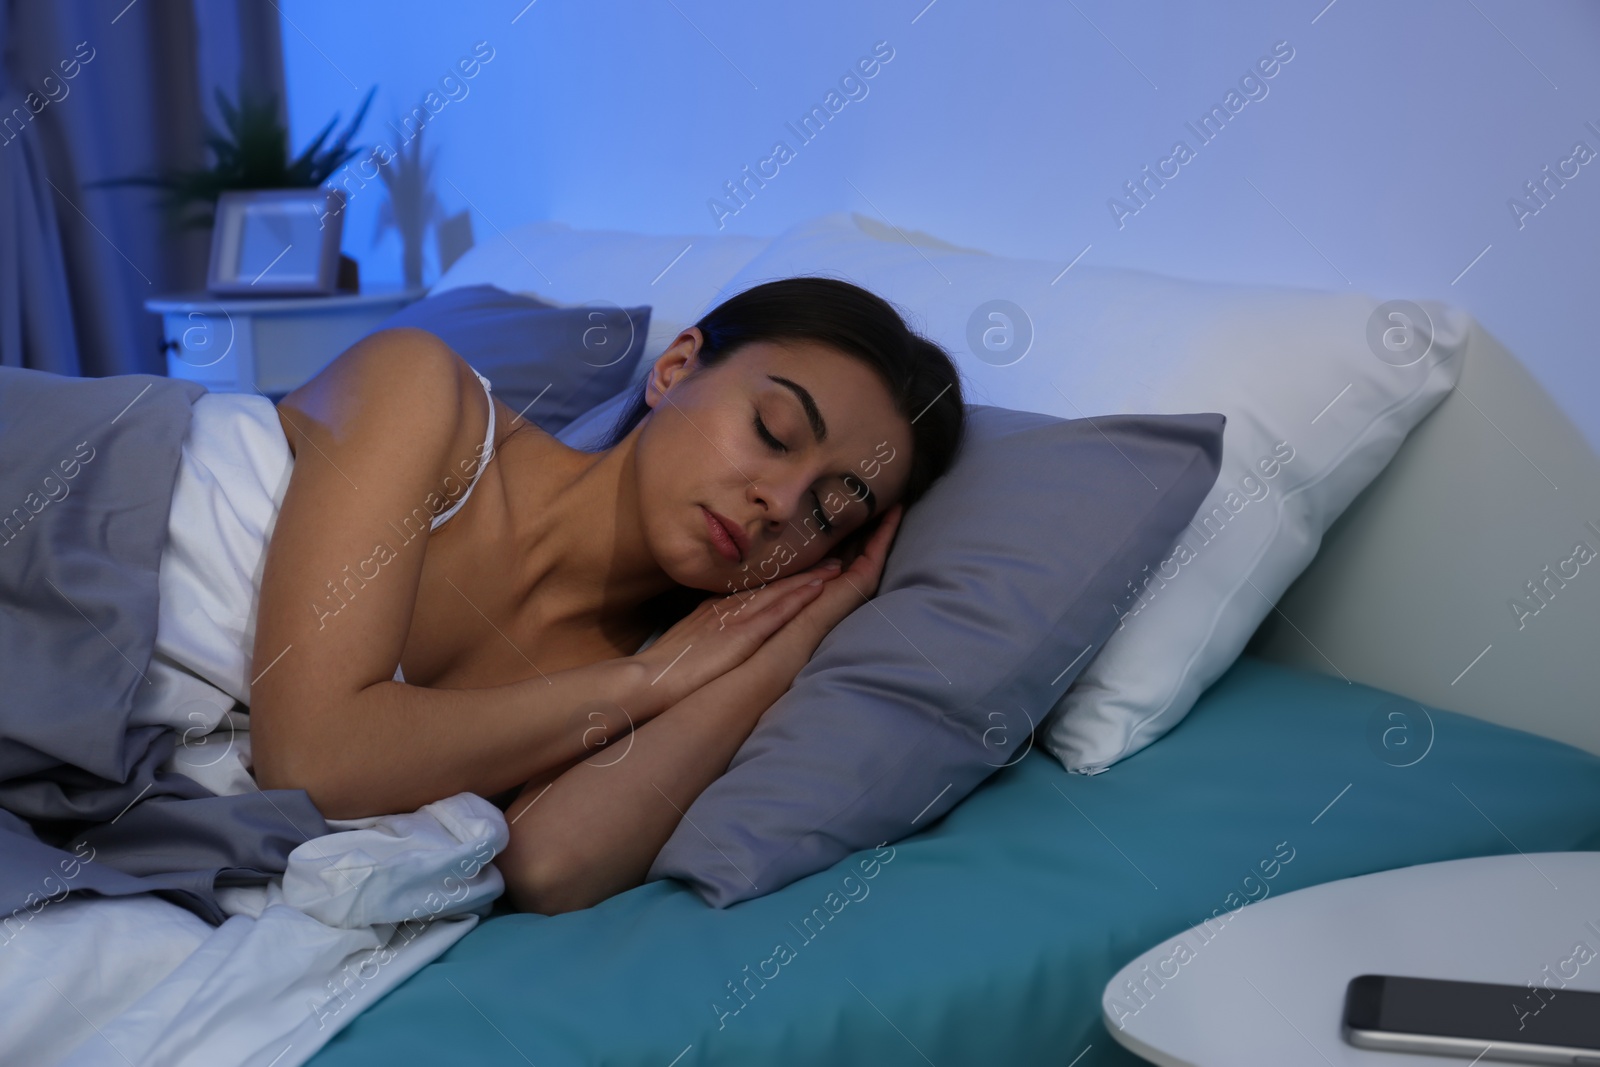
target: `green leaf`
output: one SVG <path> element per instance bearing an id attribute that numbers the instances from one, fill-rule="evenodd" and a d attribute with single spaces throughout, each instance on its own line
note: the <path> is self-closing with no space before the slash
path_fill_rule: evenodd
<path id="1" fill-rule="evenodd" d="M 325 143 L 339 121 L 337 113 L 298 157 L 290 159 L 288 130 L 278 117 L 277 96 L 241 93 L 237 102 L 230 100 L 219 88 L 215 90 L 216 105 L 225 127 L 220 131 L 209 122 L 204 123 L 203 142 L 213 158 L 209 166 L 201 168 L 173 168 L 159 174 L 115 177 L 90 183 L 85 187 L 141 186 L 160 190 L 169 225 L 182 228 L 212 225 L 215 203 L 222 192 L 237 190 L 316 187 L 361 150 L 348 145 L 363 121 L 377 86 L 369 90 L 351 122 L 331 146 Z"/>
<path id="2" fill-rule="evenodd" d="M 326 139 L 333 130 L 338 121 L 337 113 L 323 128 L 301 154 L 290 163 L 287 168 L 291 172 L 309 172 L 309 165 Z"/>
<path id="3" fill-rule="evenodd" d="M 360 127 L 370 106 L 377 87 L 373 86 L 368 91 L 349 125 L 344 131 L 322 156 L 314 161 L 311 174 L 313 180 L 312 184 L 320 184 L 344 163 L 359 153 L 360 149 L 349 147 L 349 143 Z"/>
<path id="4" fill-rule="evenodd" d="M 237 138 L 239 118 L 238 113 L 223 93 L 220 87 L 216 87 L 214 91 L 219 111 L 222 115 L 229 131 Z"/>

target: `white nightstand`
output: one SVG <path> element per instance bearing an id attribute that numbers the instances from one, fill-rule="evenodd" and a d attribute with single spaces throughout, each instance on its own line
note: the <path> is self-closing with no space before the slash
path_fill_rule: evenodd
<path id="1" fill-rule="evenodd" d="M 299 386 L 395 311 L 423 295 L 424 289 L 378 291 L 311 297 L 218 298 L 204 292 L 174 294 L 146 300 L 146 309 L 163 316 L 168 376 L 200 382 L 215 392 L 260 392 L 275 399 Z"/>
<path id="2" fill-rule="evenodd" d="M 1600 958 L 1570 968 L 1578 942 L 1600 951 L 1600 852 L 1565 852 L 1504 855 L 1419 865 L 1312 886 L 1260 901 L 1214 919 L 1204 937 L 1198 927 L 1160 943 L 1124 967 L 1108 984 L 1101 999 L 1105 1024 L 1117 1042 L 1161 1067 L 1279 1067 L 1304 1064 L 1331 1067 L 1423 1067 L 1470 1063 L 1471 1058 L 1372 1051 L 1348 1045 L 1340 1031 L 1348 980 L 1362 974 L 1395 974 L 1514 985 L 1555 983 L 1549 988 L 1600 991 Z"/>

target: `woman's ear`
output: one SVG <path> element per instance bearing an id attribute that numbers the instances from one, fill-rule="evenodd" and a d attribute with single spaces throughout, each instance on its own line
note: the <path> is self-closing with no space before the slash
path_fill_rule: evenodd
<path id="1" fill-rule="evenodd" d="M 681 380 L 698 367 L 698 353 L 704 337 L 696 327 L 690 327 L 680 333 L 656 361 L 647 377 L 645 394 L 648 407 L 655 408 L 672 385 Z"/>

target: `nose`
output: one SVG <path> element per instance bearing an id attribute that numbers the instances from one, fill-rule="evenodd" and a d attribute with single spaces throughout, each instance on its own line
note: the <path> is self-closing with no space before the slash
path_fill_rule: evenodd
<path id="1" fill-rule="evenodd" d="M 753 500 L 763 511 L 764 528 L 769 532 L 776 533 L 786 529 L 795 518 L 806 510 L 811 484 L 800 471 L 786 477 L 768 478 L 762 481 L 752 483 L 751 494 Z"/>

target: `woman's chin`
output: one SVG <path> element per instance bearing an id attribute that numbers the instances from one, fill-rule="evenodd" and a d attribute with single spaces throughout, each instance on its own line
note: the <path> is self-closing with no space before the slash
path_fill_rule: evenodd
<path id="1" fill-rule="evenodd" d="M 721 593 L 726 594 L 728 590 L 725 582 L 718 585 L 714 579 L 701 576 L 678 581 L 678 585 L 685 588 L 697 590 L 709 593 Z"/>
<path id="2" fill-rule="evenodd" d="M 728 565 L 719 559 L 714 560 L 703 558 L 683 561 L 680 565 L 667 569 L 668 577 L 679 586 L 716 593 L 728 593 L 733 579 L 728 569 Z"/>

